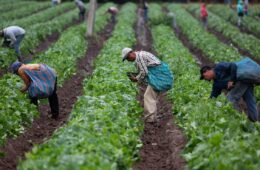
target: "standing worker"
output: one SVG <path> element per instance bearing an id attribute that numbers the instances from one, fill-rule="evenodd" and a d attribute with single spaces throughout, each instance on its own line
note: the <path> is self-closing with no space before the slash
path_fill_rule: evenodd
<path id="1" fill-rule="evenodd" d="M 11 67 L 13 73 L 21 77 L 24 82 L 24 86 L 21 90 L 22 93 L 28 90 L 30 101 L 37 106 L 38 106 L 38 99 L 47 98 L 48 98 L 52 116 L 53 119 L 57 119 L 59 114 L 59 106 L 58 97 L 56 93 L 57 80 L 57 76 L 55 70 L 44 64 L 23 64 L 20 62 L 14 62 Z"/>
<path id="2" fill-rule="evenodd" d="M 205 66 L 201 68 L 200 73 L 201 74 L 200 79 L 204 79 L 209 81 L 214 80 L 211 93 L 210 98 L 217 98 L 221 93 L 223 89 L 229 90 L 227 97 L 230 102 L 232 102 L 235 109 L 239 110 L 239 105 L 238 103 L 241 98 L 243 98 L 247 105 L 248 117 L 250 120 L 254 122 L 258 120 L 258 113 L 256 99 L 254 95 L 254 85 L 260 85 L 260 69 L 259 65 L 250 59 L 246 58 L 239 62 L 233 63 L 235 62 L 220 62 L 213 68 L 209 66 Z"/>
<path id="3" fill-rule="evenodd" d="M 206 4 L 204 3 L 202 3 L 200 10 L 200 16 L 202 23 L 203 27 L 206 28 L 207 28 L 207 21 L 208 13 L 206 8 Z"/>
<path id="4" fill-rule="evenodd" d="M 83 2 L 80 0 L 75 0 L 75 3 L 79 10 L 79 20 L 82 21 L 85 19 L 85 15 L 86 9 Z"/>
<path id="5" fill-rule="evenodd" d="M 143 12 L 144 22 L 147 23 L 148 19 L 148 5 L 146 1 L 144 0 L 143 3 L 143 10 L 144 14 Z"/>
<path id="6" fill-rule="evenodd" d="M 237 10 L 238 20 L 237 24 L 239 28 L 240 27 L 242 23 L 242 21 L 244 14 L 243 4 L 242 0 L 239 0 L 237 6 Z"/>
<path id="7" fill-rule="evenodd" d="M 23 28 L 16 26 L 10 26 L 6 28 L 5 28 L 0 31 L 0 36 L 4 38 L 3 46 L 5 47 L 14 48 L 19 61 L 21 61 L 21 55 L 20 48 L 20 44 L 23 39 L 25 35 L 25 30 Z"/>
<path id="8" fill-rule="evenodd" d="M 148 83 L 144 96 L 144 109 L 145 113 L 144 118 L 145 122 L 152 123 L 157 122 L 156 117 L 158 117 L 157 112 L 157 105 L 156 107 L 158 95 L 162 92 L 166 92 L 168 90 L 172 88 L 173 82 L 173 76 L 171 72 L 168 67 L 168 65 L 162 62 L 152 54 L 148 52 L 144 51 L 134 51 L 130 48 L 124 48 L 122 51 L 122 55 L 123 61 L 127 60 L 131 62 L 135 62 L 135 64 L 139 72 L 137 76 L 131 75 L 129 77 L 132 82 L 140 82 L 138 83 L 144 82 L 146 79 Z"/>
<path id="9" fill-rule="evenodd" d="M 109 10 L 106 11 L 106 13 L 110 13 L 111 15 L 111 19 L 112 23 L 115 23 L 116 21 L 116 14 L 118 13 L 118 9 L 115 7 L 111 7 L 107 9 Z"/>
<path id="10" fill-rule="evenodd" d="M 248 0 L 245 0 L 244 3 L 244 13 L 247 17 L 248 13 L 248 10 L 249 4 Z"/>

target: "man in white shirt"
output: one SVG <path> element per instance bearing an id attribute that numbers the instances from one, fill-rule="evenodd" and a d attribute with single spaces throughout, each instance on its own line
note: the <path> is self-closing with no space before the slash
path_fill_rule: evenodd
<path id="1" fill-rule="evenodd" d="M 25 35 L 25 30 L 23 28 L 16 26 L 10 26 L 6 28 L 5 28 L 0 31 L 0 36 L 4 38 L 4 42 L 3 46 L 8 46 L 6 47 L 14 48 L 16 53 L 18 57 L 18 60 L 21 61 L 21 55 L 20 48 L 20 44 L 23 39 Z"/>

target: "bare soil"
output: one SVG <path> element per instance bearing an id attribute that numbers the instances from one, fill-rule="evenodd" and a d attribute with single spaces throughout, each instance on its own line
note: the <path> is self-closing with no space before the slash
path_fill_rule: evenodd
<path id="1" fill-rule="evenodd" d="M 65 81 L 62 87 L 57 90 L 60 106 L 60 114 L 57 120 L 52 119 L 47 116 L 50 110 L 48 105 L 40 105 L 39 108 L 40 116 L 33 121 L 32 126 L 27 128 L 24 133 L 20 135 L 15 139 L 10 139 L 6 142 L 5 146 L 0 148 L 0 151 L 5 153 L 5 157 L 0 158 L 0 170 L 13 170 L 17 167 L 18 161 L 25 158 L 25 153 L 30 151 L 32 149 L 33 145 L 42 143 L 51 137 L 54 131 L 67 123 L 70 114 L 77 97 L 82 95 L 83 83 L 82 85 L 83 80 L 86 76 L 91 75 L 93 71 L 93 61 L 99 53 L 102 47 L 104 42 L 110 37 L 115 24 L 109 23 L 101 33 L 99 33 L 97 37 L 93 38 L 88 38 L 88 49 L 85 56 L 78 61 L 77 66 L 77 70 L 76 74 L 72 76 L 69 80 Z"/>
<path id="2" fill-rule="evenodd" d="M 159 118 L 157 123 L 152 124 L 150 123 L 145 123 L 144 127 L 144 131 L 141 137 L 142 143 L 143 141 L 143 146 L 140 151 L 140 161 L 136 163 L 133 167 L 134 170 L 181 170 L 185 168 L 186 163 L 184 159 L 179 155 L 185 146 L 186 142 L 186 139 L 182 131 L 178 126 L 174 124 L 174 119 L 172 111 L 172 103 L 167 98 L 166 93 L 160 94 L 157 105 Z M 139 40 L 134 47 L 135 50 L 145 50 L 157 55 L 156 51 L 153 49 L 152 45 L 153 43 L 151 31 L 149 29 L 147 24 L 143 24 L 146 40 L 145 46 Z M 147 86 L 142 85 L 139 89 L 139 94 L 137 97 L 143 107 L 143 96 Z M 143 30 L 137 28 L 138 25 L 138 20 L 135 26 L 135 30 Z M 136 36 L 139 36 L 142 34 L 137 32 L 136 31 Z M 139 19 L 141 18 L 140 11 L 138 11 Z M 137 41 L 141 38 L 137 37 Z"/>
<path id="3" fill-rule="evenodd" d="M 260 64 L 260 60 L 255 58 L 248 50 L 241 48 L 238 44 L 234 42 L 229 38 L 225 36 L 220 32 L 212 28 L 208 27 L 207 30 L 209 32 L 217 37 L 219 41 L 223 42 L 225 44 L 234 48 L 238 50 L 241 55 L 250 57 L 251 58 L 259 64 Z M 195 19 L 199 20 L 199 18 L 193 13 L 189 11 L 188 11 Z"/>

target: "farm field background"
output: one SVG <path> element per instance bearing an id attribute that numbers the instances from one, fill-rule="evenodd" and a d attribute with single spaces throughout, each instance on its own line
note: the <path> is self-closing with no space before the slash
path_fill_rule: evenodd
<path id="1" fill-rule="evenodd" d="M 60 105 L 60 116 L 57 121 L 48 117 L 49 108 L 47 100 L 41 100 L 38 108 L 30 103 L 27 94 L 20 93 L 19 89 L 22 85 L 22 80 L 9 72 L 10 65 L 16 58 L 13 50 L 0 47 L 0 169 L 19 169 L 23 170 L 36 169 L 156 169 L 216 169 L 221 170 L 228 169 L 232 170 L 243 169 L 257 170 L 260 166 L 260 122 L 253 123 L 248 120 L 245 111 L 239 112 L 233 108 L 226 98 L 224 93 L 216 99 L 209 99 L 211 88 L 211 83 L 199 80 L 199 68 L 206 64 L 213 65 L 221 61 L 237 62 L 246 56 L 260 64 L 260 11 L 260 5 L 256 4 L 250 6 L 251 13 L 243 19 L 242 27 L 236 27 L 237 18 L 236 11 L 223 4 L 208 4 L 208 29 L 203 28 L 199 18 L 200 12 L 200 3 L 169 3 L 149 2 L 148 22 L 144 24 L 140 4 L 135 2 L 128 2 L 121 4 L 112 2 L 98 3 L 95 14 L 94 33 L 93 37 L 86 37 L 87 22 L 78 20 L 78 11 L 73 1 L 67 1 L 55 6 L 51 6 L 51 2 L 25 1 L 26 0 L 8 1 L 0 0 L 0 28 L 12 25 L 22 26 L 26 31 L 25 38 L 21 44 L 22 55 L 25 63 L 44 63 L 55 69 L 58 75 L 58 93 Z M 122 63 L 121 52 L 124 47 L 130 47 L 137 50 L 143 50 L 151 52 L 168 64 L 174 75 L 174 88 L 160 96 L 158 104 L 160 119 L 156 125 L 151 125 L 143 122 L 143 97 L 145 86 L 139 86 L 129 81 L 126 72 L 136 72 L 133 64 L 126 62 Z M 115 23 L 111 22 L 110 14 L 106 14 L 107 9 L 113 5 L 119 9 Z M 260 87 L 254 87 L 259 109 L 260 109 Z M 90 7 L 89 2 L 85 2 L 85 7 L 88 11 Z"/>

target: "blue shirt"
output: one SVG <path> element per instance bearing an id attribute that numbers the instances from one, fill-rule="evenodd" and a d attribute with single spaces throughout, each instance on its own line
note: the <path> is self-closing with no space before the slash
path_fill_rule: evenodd
<path id="1" fill-rule="evenodd" d="M 219 62 L 214 69 L 215 77 L 214 82 L 213 84 L 211 93 L 210 98 L 214 98 L 218 97 L 223 89 L 227 89 L 227 87 L 228 81 L 232 81 L 235 82 L 236 80 L 236 75 L 237 67 L 235 63 L 229 62 Z"/>

